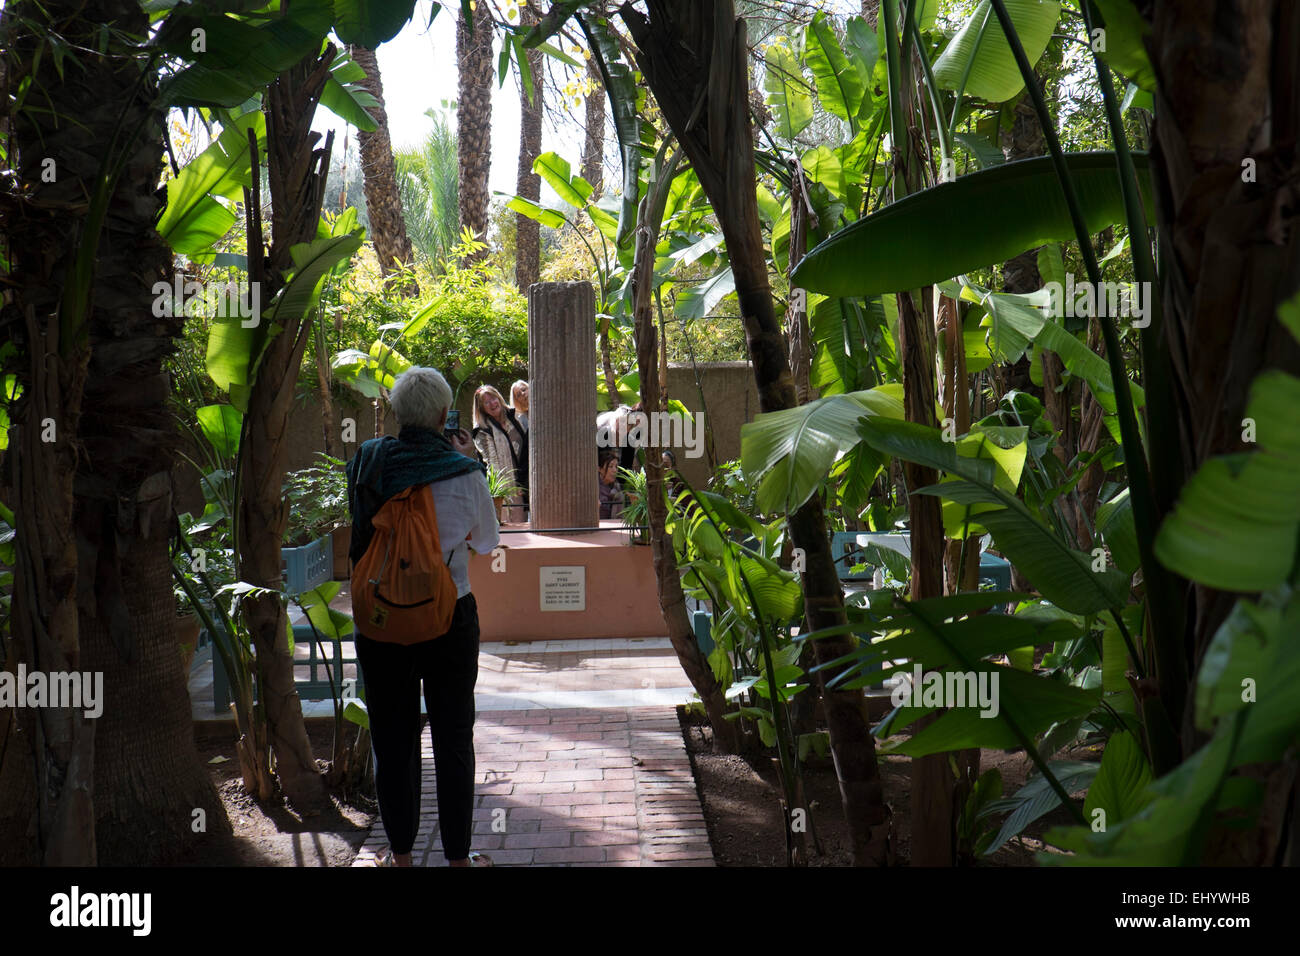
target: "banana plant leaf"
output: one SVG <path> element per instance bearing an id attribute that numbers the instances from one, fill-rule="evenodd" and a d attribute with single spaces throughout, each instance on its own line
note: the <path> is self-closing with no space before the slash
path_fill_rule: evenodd
<path id="1" fill-rule="evenodd" d="M 343 42 L 373 49 L 396 36 L 411 17 L 415 5 L 413 0 L 333 0 L 335 32 Z M 435 13 L 438 7 L 435 3 Z"/>
<path id="2" fill-rule="evenodd" d="M 865 87 L 861 73 L 855 64 L 851 63 L 826 13 L 818 11 L 805 29 L 805 58 L 814 75 L 819 102 L 825 109 L 851 124 L 855 123 L 865 98 Z"/>
<path id="3" fill-rule="evenodd" d="M 811 250 L 791 276 L 792 283 L 808 290 L 838 296 L 864 296 L 917 288 L 1003 261 L 1044 243 L 1071 240 L 1076 236 L 1051 157 L 1039 157 L 984 169 L 912 194 L 837 232 Z M 1113 152 L 1073 153 L 1066 157 L 1090 234 L 1126 221 L 1115 157 Z M 1149 160 L 1145 153 L 1133 155 L 1149 216 L 1155 214 L 1149 184 Z"/>
<path id="4" fill-rule="evenodd" d="M 933 65 L 933 73 L 939 88 L 951 90 L 963 89 L 966 95 L 990 103 L 1004 102 L 1016 96 L 1024 87 L 1024 81 L 1005 34 L 992 10 L 990 0 L 982 0 Z M 1060 17 L 1060 0 L 1005 0 L 1007 10 L 1031 64 L 1035 64 L 1041 57 Z"/>
<path id="5" fill-rule="evenodd" d="M 828 476 L 836 459 L 859 442 L 857 426 L 864 416 L 883 416 L 896 419 L 904 418 L 900 386 L 894 385 L 820 399 L 798 407 L 759 415 L 741 428 L 742 468 L 749 482 L 761 481 L 757 495 L 758 508 L 765 513 L 797 510 Z"/>
<path id="6" fill-rule="evenodd" d="M 1300 420 L 1294 412 L 1300 405 L 1300 380 L 1275 369 L 1259 375 L 1253 383 L 1245 417 L 1256 423 L 1259 449 L 1249 453 L 1216 457 L 1205 462 L 1182 489 L 1177 503 L 1158 531 L 1154 545 L 1155 556 L 1166 567 L 1191 580 L 1227 591 L 1250 592 L 1267 590 L 1286 581 L 1295 561 L 1297 534 L 1300 530 Z"/>
<path id="7" fill-rule="evenodd" d="M 322 91 L 320 103 L 340 118 L 362 131 L 374 131 L 378 125 L 368 110 L 379 106 L 379 102 L 363 84 L 366 79 L 365 71 L 349 54 L 343 53 L 331 64 L 330 75 Z"/>
<path id="8" fill-rule="evenodd" d="M 230 393 L 232 404 L 246 414 L 249 392 L 255 380 L 258 365 L 271 338 L 291 322 L 301 320 L 316 306 L 320 287 L 325 276 L 336 264 L 349 258 L 361 247 L 363 231 L 359 229 L 352 234 L 295 245 L 289 250 L 297 269 L 273 302 L 251 324 L 237 316 L 215 320 L 210 330 L 206 356 L 206 368 L 215 385 Z"/>
<path id="9" fill-rule="evenodd" d="M 264 113 L 257 111 L 242 115 L 197 157 L 185 165 L 179 176 L 167 182 L 167 201 L 157 227 L 159 233 L 177 253 L 196 259 L 212 255 L 211 247 L 229 231 L 236 219 L 234 208 L 217 200 L 237 201 L 242 198 L 243 188 L 252 186 L 248 131 L 255 131 L 260 150 L 265 141 L 266 132 Z"/>

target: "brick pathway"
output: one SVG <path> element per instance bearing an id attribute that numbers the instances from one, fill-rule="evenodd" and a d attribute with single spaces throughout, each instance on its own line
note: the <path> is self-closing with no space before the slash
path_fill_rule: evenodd
<path id="1" fill-rule="evenodd" d="M 714 861 L 676 715 L 672 706 L 638 706 L 636 705 L 480 710 L 475 729 L 477 772 L 474 849 L 488 854 L 496 865 L 714 866 Z M 643 661 L 650 670 L 627 667 L 629 643 L 620 641 L 587 653 L 557 648 L 546 674 L 532 674 L 530 693 L 585 702 L 592 692 L 580 690 L 550 691 L 546 688 L 569 685 L 565 675 L 576 669 L 587 675 L 580 683 L 600 687 L 601 701 L 620 691 L 633 695 L 663 691 L 640 674 L 670 672 L 660 647 L 657 660 Z M 414 854 L 416 865 L 443 866 L 435 796 L 435 780 L 428 728 L 422 735 L 424 769 L 421 820 Z M 504 645 L 485 645 L 480 680 L 494 672 L 490 660 L 517 657 L 533 664 L 543 649 L 535 645 L 506 649 Z M 388 842 L 378 821 L 353 865 L 372 866 Z M 509 705 L 499 685 L 480 697 L 480 707 L 491 701 Z M 620 673 L 614 689 L 592 672 Z"/>

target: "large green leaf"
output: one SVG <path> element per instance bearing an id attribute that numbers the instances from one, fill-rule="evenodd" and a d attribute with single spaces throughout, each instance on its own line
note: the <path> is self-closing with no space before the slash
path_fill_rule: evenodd
<path id="1" fill-rule="evenodd" d="M 335 32 L 344 43 L 355 44 L 372 49 L 396 36 L 411 16 L 415 0 L 333 0 Z"/>
<path id="2" fill-rule="evenodd" d="M 1090 614 L 1121 607 L 1127 602 L 1131 576 L 1111 567 L 1093 572 L 1093 556 L 1067 546 L 1051 529 L 1041 522 L 1018 500 L 998 490 L 979 486 L 967 481 L 954 481 L 919 489 L 916 493 L 940 496 L 962 504 L 990 504 L 1004 507 L 979 512 L 977 519 L 992 535 L 999 551 L 1050 601 L 1062 609 L 1076 614 Z"/>
<path id="3" fill-rule="evenodd" d="M 242 428 L 243 414 L 226 402 L 201 407 L 196 410 L 197 421 L 205 438 L 219 456 L 226 459 L 233 459 L 237 456 Z"/>
<path id="4" fill-rule="evenodd" d="M 792 283 L 812 291 L 841 296 L 870 295 L 916 288 L 1006 260 L 1043 243 L 1074 239 L 1073 225 L 1050 156 L 997 165 L 915 193 L 839 231 L 812 249 L 792 274 Z M 1069 154 L 1066 158 L 1089 233 L 1126 221 L 1115 158 L 1111 152 Z M 1144 199 L 1149 198 L 1148 157 L 1139 153 L 1133 157 L 1144 187 Z"/>
<path id="5" fill-rule="evenodd" d="M 1184 486 L 1175 507 L 1159 529 L 1154 546 L 1155 556 L 1168 568 L 1189 579 L 1226 591 L 1251 592 L 1268 590 L 1286 581 L 1294 565 L 1300 522 L 1300 418 L 1295 411 L 1300 405 L 1300 379 L 1272 369 L 1261 374 L 1254 380 L 1245 416 L 1256 424 L 1259 449 L 1251 453 L 1217 457 L 1206 461 Z"/>
<path id="6" fill-rule="evenodd" d="M 565 203 L 575 208 L 581 208 L 585 206 L 594 189 L 583 177 L 573 175 L 570 163 L 554 152 L 546 152 L 539 155 L 533 164 L 533 171 L 539 174 Z"/>
<path id="7" fill-rule="evenodd" d="M 826 13 L 817 12 L 805 30 L 805 58 L 815 78 L 818 97 L 823 107 L 842 119 L 855 123 L 862 105 L 865 91 L 863 79 L 855 65 L 850 62 Z"/>
<path id="8" fill-rule="evenodd" d="M 270 339 L 290 323 L 301 320 L 316 306 L 320 286 L 325 276 L 336 264 L 349 258 L 360 248 L 365 233 L 359 229 L 349 235 L 316 240 L 291 247 L 290 252 L 296 267 L 292 277 L 276 298 L 253 325 L 237 316 L 215 320 L 210 330 L 206 358 L 206 369 L 215 384 L 230 393 L 232 404 L 246 413 L 248 392 L 256 378 L 257 367 Z"/>
<path id="9" fill-rule="evenodd" d="M 1122 491 L 1097 510 L 1096 528 L 1105 540 L 1117 567 L 1130 574 L 1135 573 L 1140 566 L 1140 556 L 1128 488 Z"/>
<path id="10" fill-rule="evenodd" d="M 709 316 L 721 301 L 735 293 L 735 280 L 731 268 L 727 265 L 715 275 L 694 286 L 681 290 L 674 309 L 678 317 L 684 319 L 701 319 Z"/>
<path id="11" fill-rule="evenodd" d="M 1155 74 L 1144 44 L 1145 39 L 1150 35 L 1151 27 L 1138 11 L 1133 0 L 1091 0 L 1093 5 L 1100 13 L 1105 25 L 1103 37 L 1104 49 L 1101 53 L 1102 59 L 1119 72 L 1123 74 L 1139 88 L 1153 94 L 1156 88 Z"/>
<path id="12" fill-rule="evenodd" d="M 549 228 L 559 228 L 568 222 L 564 216 L 557 211 L 543 207 L 531 200 L 518 196 L 512 196 L 507 203 L 507 208 Z"/>
<path id="13" fill-rule="evenodd" d="M 1020 731 L 1031 738 L 1057 722 L 1088 713 L 1097 706 L 1100 692 L 1083 690 L 1047 678 L 1028 675 L 1011 668 L 985 665 L 974 669 L 970 673 L 988 675 L 989 691 L 994 674 L 998 679 L 995 697 L 997 716 L 981 716 L 981 709 L 975 705 L 951 709 L 899 745 L 887 748 L 887 752 L 915 757 L 970 748 L 1011 749 L 1021 746 L 1022 742 L 1007 720 L 1013 721 Z M 902 708 L 904 714 L 913 708 Z"/>
<path id="14" fill-rule="evenodd" d="M 813 120 L 813 107 L 808 84 L 804 77 L 797 58 L 784 39 L 769 44 L 766 51 L 764 84 L 775 121 L 777 135 L 786 140 L 794 140 Z"/>
<path id="15" fill-rule="evenodd" d="M 623 169 L 623 183 L 616 243 L 621 246 L 627 241 L 636 225 L 639 195 L 640 170 L 643 160 L 641 140 L 641 117 L 644 94 L 637 81 L 638 76 L 624 60 L 620 42 L 607 19 L 587 13 L 579 14 L 579 21 L 591 47 L 592 54 L 600 71 L 612 112 L 615 131 L 622 155 Z M 553 10 L 565 5 L 556 3 Z"/>
<path id="16" fill-rule="evenodd" d="M 794 511 L 805 502 L 827 477 L 837 457 L 859 442 L 858 423 L 865 416 L 904 417 L 900 391 L 894 386 L 883 387 L 820 399 L 798 407 L 759 415 L 741 428 L 742 466 L 748 481 L 762 481 L 756 499 L 761 512 Z"/>
<path id="17" fill-rule="evenodd" d="M 1112 735 L 1107 743 L 1099 771 L 1088 792 L 1084 807 L 1084 815 L 1091 822 L 1097 809 L 1103 810 L 1107 827 L 1135 815 L 1153 799 L 1147 788 L 1152 779 L 1151 769 L 1137 739 L 1129 732 L 1123 731 Z"/>
<path id="18" fill-rule="evenodd" d="M 1012 837 L 1021 832 L 1032 822 L 1060 805 L 1060 799 L 1045 775 L 1036 774 L 1012 797 L 988 805 L 987 813 L 1009 812 L 993 842 L 982 851 L 983 855 L 991 855 Z M 1068 794 L 1085 788 L 1091 783 L 1099 769 L 1099 764 L 1079 761 L 1051 761 L 1047 766 Z"/>
<path id="19" fill-rule="evenodd" d="M 991 103 L 1007 101 L 1024 89 L 1024 81 L 1005 34 L 992 10 L 990 0 L 982 0 L 934 64 L 933 73 L 939 88 L 954 90 L 964 87 L 965 95 Z M 1005 0 L 1007 10 L 1031 64 L 1036 63 L 1045 50 L 1060 15 L 1060 0 Z"/>
<path id="20" fill-rule="evenodd" d="M 256 111 L 241 116 L 201 153 L 182 168 L 179 176 L 167 182 L 167 202 L 157 226 L 158 232 L 176 252 L 193 258 L 211 254 L 211 246 L 229 231 L 237 218 L 234 209 L 217 200 L 235 201 L 242 198 L 243 188 L 252 186 L 248 131 L 253 130 L 256 134 L 260 149 L 265 140 L 265 121 L 263 112 Z"/>
<path id="21" fill-rule="evenodd" d="M 265 88 L 275 78 L 308 55 L 318 52 L 331 27 L 332 11 L 329 2 L 295 3 L 285 15 L 272 15 L 257 23 L 250 16 L 237 17 L 207 10 L 198 4 L 169 16 L 156 41 L 169 54 L 186 65 L 161 83 L 163 101 L 175 106 L 237 107 Z"/>
<path id="22" fill-rule="evenodd" d="M 368 110 L 379 106 L 379 102 L 363 84 L 366 78 L 364 70 L 349 54 L 342 54 L 331 64 L 330 75 L 322 91 L 320 103 L 340 118 L 362 131 L 374 131 L 378 126 Z"/>

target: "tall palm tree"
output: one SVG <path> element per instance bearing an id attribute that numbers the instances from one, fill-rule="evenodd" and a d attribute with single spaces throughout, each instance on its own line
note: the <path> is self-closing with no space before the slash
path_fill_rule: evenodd
<path id="1" fill-rule="evenodd" d="M 425 112 L 433 122 L 433 128 L 422 143 L 417 146 L 398 149 L 394 155 L 398 175 L 397 183 L 409 236 L 415 252 L 436 263 L 446 256 L 458 239 L 458 182 L 457 135 L 445 112 L 430 109 Z"/>
<path id="2" fill-rule="evenodd" d="M 523 79 L 521 64 L 520 89 L 521 119 L 516 194 L 537 203 L 540 198 L 540 176 L 533 171 L 533 164 L 542 148 L 542 120 L 544 87 L 543 54 L 535 48 L 528 51 L 526 62 L 531 77 L 532 97 Z M 516 284 L 522 294 L 527 295 L 529 287 L 539 280 L 540 264 L 540 224 L 529 217 L 516 213 Z M 521 8 L 521 25 L 528 27 L 536 24 L 539 18 L 534 1 L 529 0 Z"/>
<path id="3" fill-rule="evenodd" d="M 382 81 L 375 51 L 355 44 L 350 47 L 352 57 L 367 75 L 363 84 L 378 103 L 367 110 L 377 125 L 373 131 L 359 130 L 359 135 L 366 204 L 370 227 L 369 231 L 383 274 L 388 276 L 411 261 L 412 247 L 407 233 L 397 181 L 397 175 L 384 100 Z"/>
<path id="4" fill-rule="evenodd" d="M 585 131 L 582 155 L 582 176 L 593 186 L 593 195 L 599 197 L 603 191 L 603 162 L 605 139 L 606 111 L 605 91 L 597 60 L 593 55 L 587 59 L 587 77 L 590 88 L 585 100 Z"/>
<path id="5" fill-rule="evenodd" d="M 18 34 L 8 76 L 30 76 L 36 108 L 18 110 L 11 124 L 20 192 L 6 195 L 5 218 L 17 295 L 4 320 L 32 358 L 16 420 L 25 422 L 17 453 L 19 542 L 15 627 L 28 668 L 103 673 L 102 715 L 91 724 L 69 711 L 45 711 L 26 728 L 34 742 L 40 804 L 37 851 L 47 863 L 141 863 L 167 860 L 194 843 L 193 811 L 202 809 L 208 833 L 230 832 L 222 805 L 195 751 L 188 693 L 176 644 L 168 539 L 172 511 L 170 470 L 176 435 L 165 410 L 170 385 L 161 364 L 184 320 L 154 315 L 153 283 L 168 278 L 172 255 L 153 227 L 160 205 L 157 188 L 164 116 L 128 37 L 145 38 L 149 19 L 131 0 L 95 0 L 89 3 L 15 3 L 9 11 L 41 26 L 40 35 Z M 79 51 L 77 66 L 60 75 L 48 56 L 37 66 L 32 51 L 53 38 Z M 14 808 L 10 756 L 24 756 L 12 737 L 0 743 L 0 806 Z M 41 448 L 39 423 L 47 418 L 57 427 L 56 440 Z M 97 39 L 108 24 L 111 43 L 96 54 Z"/>
<path id="6" fill-rule="evenodd" d="M 488 182 L 491 159 L 491 96 L 493 85 L 492 22 L 487 2 L 481 0 L 473 6 L 472 21 L 466 22 L 463 9 L 457 23 L 457 52 L 459 75 L 457 122 L 459 173 L 458 194 L 460 229 L 469 231 L 474 238 L 485 242 L 488 228 Z"/>

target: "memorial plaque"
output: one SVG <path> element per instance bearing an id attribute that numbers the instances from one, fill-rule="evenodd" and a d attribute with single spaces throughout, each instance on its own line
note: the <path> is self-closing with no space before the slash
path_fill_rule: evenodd
<path id="1" fill-rule="evenodd" d="M 585 566 L 545 566 L 540 568 L 540 611 L 585 611 Z"/>

